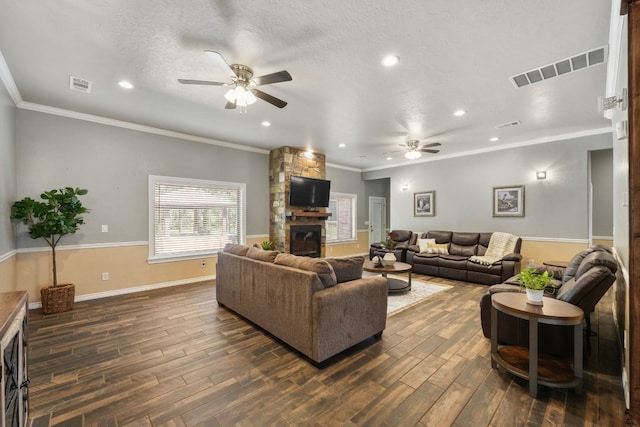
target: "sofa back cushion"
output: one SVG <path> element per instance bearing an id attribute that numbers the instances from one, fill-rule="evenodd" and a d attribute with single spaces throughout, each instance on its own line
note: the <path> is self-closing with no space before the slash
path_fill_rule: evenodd
<path id="1" fill-rule="evenodd" d="M 270 251 L 264 250 L 260 248 L 254 247 L 250 247 L 246 254 L 247 257 L 253 259 L 272 263 L 280 252 L 276 251 Z"/>
<path id="2" fill-rule="evenodd" d="M 575 279 L 578 280 L 588 271 L 593 268 L 597 266 L 603 266 L 609 269 L 614 274 L 617 270 L 617 264 L 614 258 L 608 252 L 602 251 L 595 251 L 590 253 L 583 259 L 578 267 L 574 276 Z"/>
<path id="3" fill-rule="evenodd" d="M 448 231 L 428 231 L 426 237 L 435 239 L 436 243 L 440 244 L 445 243 L 449 243 L 451 242 L 451 238 L 452 232 Z"/>
<path id="4" fill-rule="evenodd" d="M 227 243 L 222 251 L 236 255 L 242 256 L 246 256 L 247 253 L 249 249 L 249 247 L 244 245 L 229 243 Z"/>
<path id="5" fill-rule="evenodd" d="M 449 247 L 449 254 L 469 257 L 477 254 L 477 251 L 479 239 L 479 233 L 471 233 L 453 232 L 452 234 L 451 243 Z"/>
<path id="6" fill-rule="evenodd" d="M 485 255 L 487 249 L 493 233 L 479 233 L 479 238 L 478 242 L 477 255 L 481 256 Z"/>
<path id="7" fill-rule="evenodd" d="M 325 260 L 330 264 L 334 271 L 337 283 L 341 283 L 362 278 L 363 266 L 365 260 L 364 256 L 351 256 L 353 257 L 337 258 L 326 258 Z"/>
<path id="8" fill-rule="evenodd" d="M 332 267 L 325 259 L 305 257 L 286 253 L 278 253 L 275 258 L 274 263 L 317 273 L 325 288 L 328 288 L 336 285 L 337 281 L 336 275 Z"/>
<path id="9" fill-rule="evenodd" d="M 564 283 L 566 282 L 575 276 L 582 263 L 584 259 L 590 255 L 595 252 L 603 252 L 609 255 L 611 255 L 607 250 L 599 246 L 593 246 L 580 252 L 573 257 L 569 262 L 567 266 L 564 271 L 562 282 Z M 617 271 L 617 266 L 614 267 L 613 272 Z M 584 272 L 584 267 L 581 271 Z M 615 261 L 613 261 L 613 262 L 615 266 Z"/>
<path id="10" fill-rule="evenodd" d="M 412 232 L 409 230 L 392 230 L 389 234 L 389 236 L 393 241 L 397 243 L 408 242 L 410 241 L 412 236 Z"/>

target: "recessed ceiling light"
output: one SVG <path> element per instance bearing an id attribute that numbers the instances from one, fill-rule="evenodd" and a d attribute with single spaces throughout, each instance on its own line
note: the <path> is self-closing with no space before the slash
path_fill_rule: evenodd
<path id="1" fill-rule="evenodd" d="M 387 157 L 386 160 L 392 160 L 392 157 Z"/>
<path id="2" fill-rule="evenodd" d="M 399 61 L 399 57 L 395 55 L 387 55 L 382 61 L 382 65 L 386 67 L 391 67 L 397 65 Z"/>
<path id="3" fill-rule="evenodd" d="M 458 116 L 462 116 L 466 114 L 466 111 L 461 109 L 456 111 L 455 110 L 454 115 L 460 117 Z"/>
<path id="4" fill-rule="evenodd" d="M 128 89 L 132 89 L 134 88 L 133 84 L 127 81 L 123 80 L 122 80 L 118 82 L 118 85 L 123 88 Z"/>
<path id="5" fill-rule="evenodd" d="M 495 142 L 497 141 L 501 138 L 497 137 L 493 137 L 488 141 Z"/>
<path id="6" fill-rule="evenodd" d="M 346 147 L 346 144 L 345 143 L 341 143 L 340 142 L 339 147 L 342 148 Z"/>
<path id="7" fill-rule="evenodd" d="M 271 123 L 270 122 L 265 120 L 266 121 L 261 122 L 261 125 L 265 127 L 267 127 L 271 126 Z"/>

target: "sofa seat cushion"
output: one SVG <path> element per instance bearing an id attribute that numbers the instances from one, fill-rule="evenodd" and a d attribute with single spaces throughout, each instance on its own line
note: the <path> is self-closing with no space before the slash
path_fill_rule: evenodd
<path id="1" fill-rule="evenodd" d="M 439 258 L 438 266 L 447 268 L 458 269 L 466 271 L 466 265 L 468 261 L 468 258 L 463 256 L 448 254 L 441 254 Z"/>
<path id="2" fill-rule="evenodd" d="M 363 256 L 352 256 L 354 257 L 336 258 L 326 258 L 326 260 L 332 267 L 335 273 L 337 283 L 341 283 L 353 280 L 359 279 L 362 277 L 364 260 L 365 260 Z"/>
<path id="3" fill-rule="evenodd" d="M 485 273 L 492 274 L 500 275 L 502 270 L 502 262 L 500 261 L 496 263 L 489 265 L 485 265 L 470 261 L 468 261 L 467 266 L 467 270 Z"/>
<path id="4" fill-rule="evenodd" d="M 419 254 L 415 254 L 413 258 L 413 263 L 415 264 L 419 264 L 432 265 L 437 266 L 441 255 L 437 254 L 421 253 Z"/>
<path id="5" fill-rule="evenodd" d="M 304 257 L 286 253 L 279 253 L 275 258 L 274 263 L 317 273 L 325 289 L 337 285 L 337 280 L 336 275 L 332 267 L 325 259 Z"/>

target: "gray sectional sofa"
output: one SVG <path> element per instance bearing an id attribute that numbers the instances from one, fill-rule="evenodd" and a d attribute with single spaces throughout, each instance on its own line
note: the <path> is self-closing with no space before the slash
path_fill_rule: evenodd
<path id="1" fill-rule="evenodd" d="M 218 253 L 216 277 L 216 296 L 219 304 L 233 311 L 272 334 L 315 362 L 322 362 L 372 336 L 380 337 L 386 326 L 387 292 L 387 280 L 379 276 L 361 277 L 364 257 L 356 257 L 349 259 L 323 259 L 302 257 L 238 245 L 227 245 L 224 251 Z"/>

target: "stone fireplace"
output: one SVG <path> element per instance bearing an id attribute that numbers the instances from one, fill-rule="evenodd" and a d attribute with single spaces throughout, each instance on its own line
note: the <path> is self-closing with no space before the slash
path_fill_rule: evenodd
<path id="1" fill-rule="evenodd" d="M 321 257 L 322 241 L 322 227 L 319 225 L 290 225 L 290 253 L 296 255 L 315 257 Z"/>
<path id="2" fill-rule="evenodd" d="M 311 256 L 325 256 L 325 221 L 329 215 L 324 208 L 320 208 L 319 212 L 310 213 L 289 205 L 289 189 L 291 176 L 300 176 L 321 179 L 325 179 L 326 175 L 325 160 L 324 154 L 314 153 L 291 147 L 281 147 L 270 151 L 269 179 L 270 189 L 270 240 L 274 242 L 277 250 L 282 252 L 293 253 L 292 243 L 303 244 L 299 241 L 292 240 L 299 234 L 291 232 L 291 227 L 304 227 L 315 226 L 315 230 L 319 230 L 319 241 L 315 244 L 319 245 L 319 251 L 317 255 L 307 255 Z M 310 244 L 309 239 L 303 239 L 309 231 L 300 232 L 305 245 Z"/>

